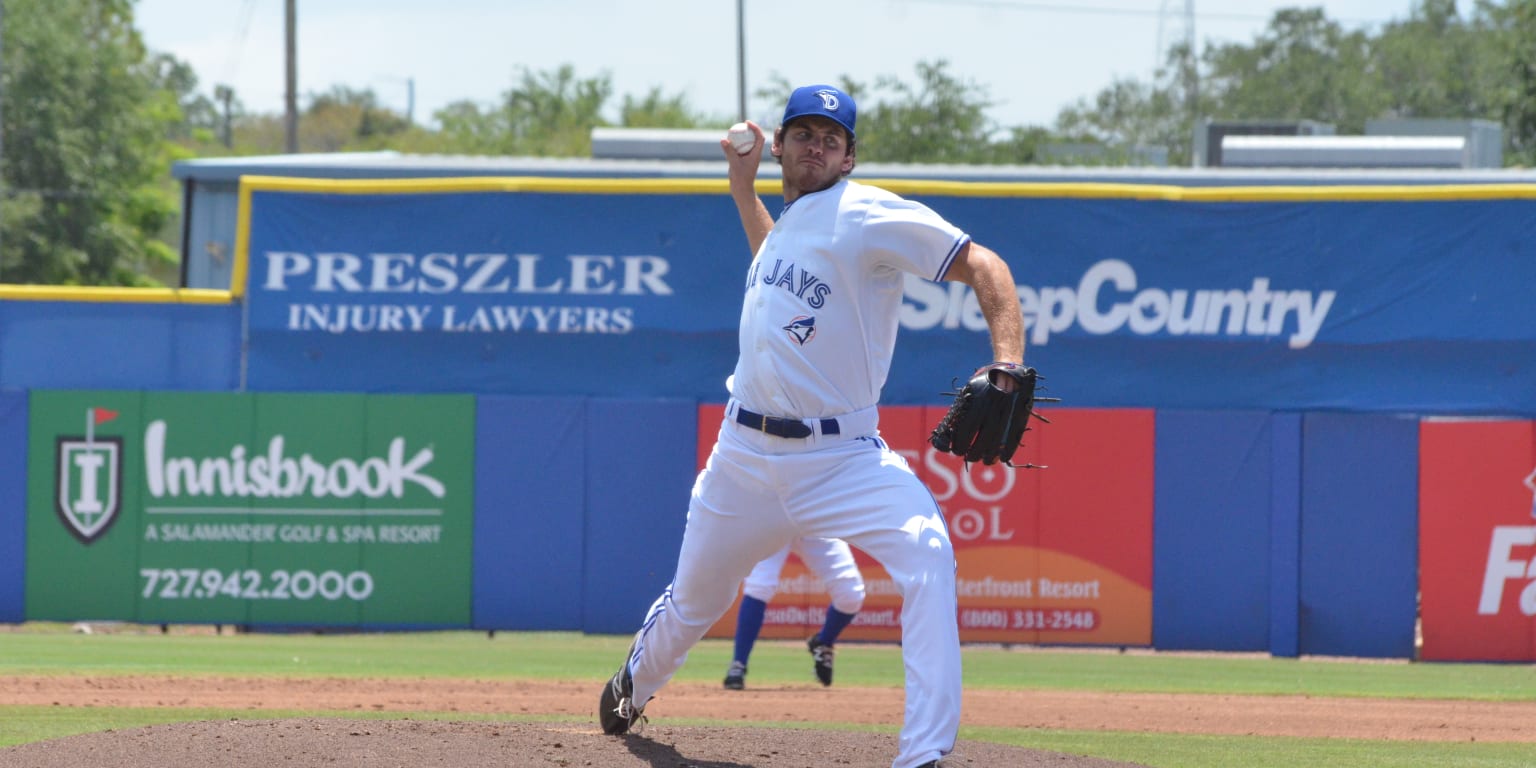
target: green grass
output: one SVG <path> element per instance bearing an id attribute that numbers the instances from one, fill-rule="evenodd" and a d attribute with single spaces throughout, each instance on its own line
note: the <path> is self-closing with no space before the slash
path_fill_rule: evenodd
<path id="1" fill-rule="evenodd" d="M 18 631 L 0 632 L 0 675 L 188 675 L 412 678 L 604 680 L 630 643 L 628 637 L 551 633 L 487 633 L 465 632 L 356 634 L 195 634 L 128 627 L 111 633 L 75 634 L 58 625 L 26 625 Z M 1529 665 L 1364 662 L 1215 655 L 1201 656 L 1129 652 L 968 647 L 964 653 L 967 688 L 1085 690 L 1148 692 L 1536 701 L 1536 669 Z M 966 727 L 960 737 L 1137 762 L 1160 768 L 1214 768 L 1221 766 L 1336 768 L 1417 766 L 1499 768 L 1536 765 L 1536 744 L 1401 742 Z M 252 717 L 251 711 L 50 707 L 0 707 L 0 747 L 86 732 L 176 721 Z M 900 686 L 903 681 L 899 647 L 844 643 L 838 658 L 838 682 L 855 686 Z M 801 682 L 805 674 L 805 650 L 799 642 L 761 641 L 752 659 L 751 679 L 764 685 Z M 718 682 L 730 656 L 728 641 L 701 642 L 676 680 Z M 444 713 L 319 713 L 262 711 L 261 718 L 305 715 L 444 718 Z M 457 712 L 454 719 L 475 719 Z"/>
<path id="2" fill-rule="evenodd" d="M 551 633 L 487 633 L 467 632 L 348 634 L 226 634 L 220 636 L 149 632 L 86 635 L 44 630 L 0 633 L 0 675 L 97 674 L 275 675 L 286 676 L 604 679 L 628 646 L 630 637 Z M 1096 652 L 968 647 L 964 653 L 967 688 L 1080 690 L 1536 701 L 1536 665 L 1363 662 L 1242 656 Z M 903 682 L 899 646 L 844 644 L 838 658 L 838 681 L 849 685 L 898 686 Z M 752 679 L 767 682 L 799 682 L 804 676 L 804 646 L 797 642 L 762 641 L 752 659 Z M 711 681 L 723 674 L 731 649 L 726 641 L 704 641 L 694 651 L 677 680 Z"/>

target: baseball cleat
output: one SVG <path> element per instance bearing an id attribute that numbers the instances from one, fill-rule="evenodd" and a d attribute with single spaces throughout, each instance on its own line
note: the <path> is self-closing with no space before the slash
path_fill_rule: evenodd
<path id="1" fill-rule="evenodd" d="M 819 635 L 813 635 L 807 642 L 807 647 L 813 658 L 815 675 L 822 685 L 830 686 L 832 682 L 833 672 L 834 646 L 821 642 Z"/>
<path id="2" fill-rule="evenodd" d="M 624 663 L 605 686 L 600 697 L 599 716 L 601 726 L 605 734 L 616 735 L 627 733 L 637 722 L 644 724 L 643 705 L 637 708 L 633 702 L 633 686 L 632 675 L 629 669 L 630 655 L 626 655 Z"/>
<path id="3" fill-rule="evenodd" d="M 724 688 L 731 690 L 744 690 L 744 678 L 747 671 L 746 665 L 742 662 L 733 660 L 723 681 Z"/>

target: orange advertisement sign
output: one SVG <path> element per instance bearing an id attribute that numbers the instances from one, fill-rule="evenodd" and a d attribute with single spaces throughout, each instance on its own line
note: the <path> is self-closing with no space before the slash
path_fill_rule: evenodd
<path id="1" fill-rule="evenodd" d="M 1440 661 L 1536 661 L 1536 525 L 1536 421 L 1424 421 L 1420 427 L 1420 569 L 1422 638 L 1421 659 Z"/>
<path id="2" fill-rule="evenodd" d="M 948 523 L 958 562 L 957 584 L 961 638 L 964 642 L 1114 645 L 1151 644 L 1152 531 L 1154 412 L 1140 409 L 1052 409 L 1044 413 L 1053 423 L 1033 428 L 1015 462 L 1040 464 L 1048 468 L 1030 470 L 980 465 L 965 466 L 958 458 L 935 451 L 926 440 L 945 407 L 882 407 L 881 434 L 932 491 Z M 796 557 L 791 556 L 781 576 L 779 592 L 769 606 L 761 637 L 802 639 L 820 627 L 828 604 L 826 593 Z M 892 581 L 876 561 L 854 548 L 868 590 L 864 608 L 842 636 L 844 640 L 899 641 L 901 599 Z M 699 467 L 712 449 L 723 408 L 717 405 L 700 408 Z M 707 634 L 711 637 L 732 637 L 736 614 L 734 606 Z"/>

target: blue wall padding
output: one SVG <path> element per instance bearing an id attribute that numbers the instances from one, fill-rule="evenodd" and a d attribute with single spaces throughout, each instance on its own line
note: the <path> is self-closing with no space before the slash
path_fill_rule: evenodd
<path id="1" fill-rule="evenodd" d="M 1153 645 L 1159 649 L 1257 651 L 1269 648 L 1268 580 L 1271 435 L 1269 413 L 1161 411 L 1157 414 L 1154 537 Z"/>
<path id="2" fill-rule="evenodd" d="M 0 390 L 0 490 L 0 538 L 0 623 L 19 623 L 25 619 L 25 560 L 27 519 L 27 493 L 28 394 L 24 392 Z"/>
<path id="3" fill-rule="evenodd" d="M 1306 489 L 1301 508 L 1300 650 L 1303 654 L 1413 658 L 1417 599 L 1418 419 L 1381 415 L 1329 413 L 1308 413 L 1304 420 L 1303 476 Z"/>
<path id="4" fill-rule="evenodd" d="M 674 577 L 693 481 L 697 473 L 697 403 L 691 400 L 619 400 L 595 399 L 587 401 L 585 490 L 587 501 L 586 550 L 582 582 L 583 632 L 627 635 L 638 630 L 648 608 Z"/>
<path id="5" fill-rule="evenodd" d="M 1271 416 L 1271 496 L 1269 581 L 1270 653 L 1281 658 L 1299 656 L 1300 560 L 1300 537 L 1302 490 L 1302 415 L 1297 413 L 1276 413 Z"/>
<path id="6" fill-rule="evenodd" d="M 128 389 L 234 391 L 240 386 L 240 305 L 61 302 L 16 302 L 0 302 L 0 387 L 32 389 Z"/>
<path id="7" fill-rule="evenodd" d="M 477 441 L 475 459 L 475 519 L 472 621 L 476 629 L 575 630 L 581 624 L 586 423 L 585 400 L 578 398 L 530 398 L 481 396 L 476 405 Z"/>

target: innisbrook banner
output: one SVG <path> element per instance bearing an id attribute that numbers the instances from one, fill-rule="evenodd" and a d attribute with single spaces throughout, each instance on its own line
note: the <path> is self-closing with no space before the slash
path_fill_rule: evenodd
<path id="1" fill-rule="evenodd" d="M 1536 412 L 1536 238 L 1536 187 L 1183 188 L 1125 185 L 872 181 L 930 206 L 1009 261 L 1025 318 L 1029 360 L 1073 406 L 1283 410 L 1327 409 L 1465 414 Z M 606 396 L 624 393 L 724 402 L 724 381 L 737 356 L 737 323 L 751 256 L 723 180 L 498 178 L 336 181 L 250 177 L 243 179 L 234 290 L 248 301 L 250 390 L 412 391 Z M 972 370 L 989 355 L 985 324 L 968 287 L 907 277 L 897 349 L 883 402 L 927 406 L 949 377 Z M 854 289 L 780 259 L 755 271 L 755 278 L 820 301 L 843 301 Z M 1423 377 L 1424 361 L 1454 364 L 1457 376 Z M 759 188 L 771 213 L 783 207 L 774 183 Z M 624 376 L 574 375 L 597 362 Z"/>
<path id="2" fill-rule="evenodd" d="M 210 623 L 349 626 L 464 626 L 470 619 L 474 406 L 470 396 L 382 396 L 38 390 L 30 393 L 26 615 L 29 620 L 115 619 L 150 623 Z"/>

